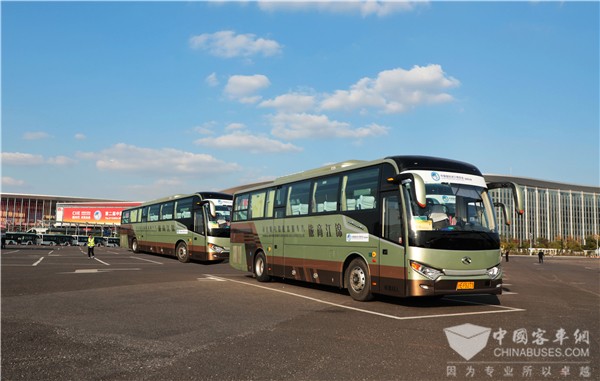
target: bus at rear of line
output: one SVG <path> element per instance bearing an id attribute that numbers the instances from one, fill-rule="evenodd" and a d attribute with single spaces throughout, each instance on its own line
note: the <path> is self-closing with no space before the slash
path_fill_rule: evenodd
<path id="1" fill-rule="evenodd" d="M 267 281 L 274 277 L 291 279 L 345 288 L 356 301 L 367 301 L 374 293 L 400 297 L 435 296 L 458 294 L 502 294 L 502 272 L 499 234 L 495 207 L 503 208 L 505 223 L 509 223 L 505 206 L 492 200 L 489 190 L 496 188 L 512 188 L 517 214 L 522 214 L 522 189 L 515 183 L 487 183 L 480 171 L 471 164 L 445 159 L 421 156 L 394 156 L 378 160 L 346 162 L 279 178 L 269 184 L 239 191 L 234 195 L 232 216 L 230 265 L 239 270 L 251 272 L 259 281 Z"/>
<path id="2" fill-rule="evenodd" d="M 179 261 L 186 263 L 193 259 L 206 262 L 223 261 L 229 257 L 230 220 L 232 201 L 232 195 L 216 192 L 199 192 L 194 194 L 182 195 L 174 195 L 145 203 L 140 206 L 124 210 L 121 215 L 120 238 L 120 246 L 131 249 L 135 253 L 143 252 L 176 256 Z"/>

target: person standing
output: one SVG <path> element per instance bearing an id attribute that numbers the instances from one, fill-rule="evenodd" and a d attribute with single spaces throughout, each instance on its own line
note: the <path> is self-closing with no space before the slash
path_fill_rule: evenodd
<path id="1" fill-rule="evenodd" d="M 510 249 L 507 249 L 505 253 L 505 258 L 506 262 L 509 262 L 509 255 Z"/>
<path id="2" fill-rule="evenodd" d="M 88 238 L 88 244 L 87 242 L 88 250 L 88 259 L 90 259 L 95 258 L 94 251 L 95 242 L 94 237 L 90 234 Z"/>
<path id="3" fill-rule="evenodd" d="M 541 249 L 538 254 L 538 257 L 539 263 L 543 264 L 544 258 L 544 253 Z"/>

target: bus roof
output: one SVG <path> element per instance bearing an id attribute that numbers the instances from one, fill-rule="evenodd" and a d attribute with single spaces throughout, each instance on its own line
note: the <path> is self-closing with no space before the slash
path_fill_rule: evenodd
<path id="1" fill-rule="evenodd" d="M 404 156 L 391 156 L 370 161 L 355 160 L 351 160 L 328 165 L 317 168 L 279 177 L 272 181 L 251 187 L 241 187 L 234 193 L 239 193 L 292 182 L 336 173 L 348 170 L 361 168 L 379 164 L 386 162 L 393 164 L 399 169 L 399 173 L 410 170 L 426 170 L 454 172 L 482 176 L 481 172 L 472 164 L 449 159 L 428 156 L 408 155 Z"/>
<path id="2" fill-rule="evenodd" d="M 463 173 L 473 175 L 482 176 L 482 175 L 478 168 L 471 164 L 450 159 L 426 156 L 408 155 L 410 156 L 393 156 L 386 158 L 392 160 L 397 164 L 400 173 L 410 170 L 421 170 L 426 169 L 428 170 L 454 172 Z"/>
<path id="3" fill-rule="evenodd" d="M 137 207 L 129 208 L 127 209 L 135 209 L 139 207 L 165 202 L 171 201 L 184 198 L 189 197 L 196 195 L 199 195 L 202 200 L 211 199 L 225 199 L 230 200 L 232 199 L 232 195 L 226 193 L 218 192 L 196 192 L 198 193 L 186 194 L 177 194 L 145 202 Z"/>

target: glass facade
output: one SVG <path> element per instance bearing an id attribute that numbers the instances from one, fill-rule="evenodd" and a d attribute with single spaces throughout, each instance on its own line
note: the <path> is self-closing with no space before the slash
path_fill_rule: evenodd
<path id="1" fill-rule="evenodd" d="M 106 202 L 115 200 L 103 200 L 39 195 L 9 194 L 2 193 L 0 203 L 0 223 L 2 231 L 25 231 L 37 227 L 42 228 L 51 226 L 56 221 L 56 209 L 57 203 L 74 202 L 90 202 L 95 201 Z"/>
<path id="2" fill-rule="evenodd" d="M 499 210 L 497 210 L 497 217 L 500 224 L 500 232 L 502 237 L 511 240 L 528 241 L 532 247 L 541 240 L 556 241 L 574 240 L 584 245 L 587 237 L 597 237 L 600 233 L 600 187 L 581 186 L 504 176 L 497 176 L 485 175 L 487 181 L 512 181 L 522 186 L 524 191 L 524 214 L 519 217 L 515 211 L 513 199 L 509 189 L 499 189 L 491 191 L 494 200 L 505 204 L 512 223 L 508 226 L 504 224 L 504 219 Z"/>

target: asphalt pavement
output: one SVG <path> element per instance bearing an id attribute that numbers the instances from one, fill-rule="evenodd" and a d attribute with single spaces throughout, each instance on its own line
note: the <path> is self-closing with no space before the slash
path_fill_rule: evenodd
<path id="1" fill-rule="evenodd" d="M 403 299 L 380 297 L 368 303 L 355 302 L 342 290 L 287 281 L 260 283 L 247 274 L 233 269 L 228 264 L 180 263 L 175 258 L 148 254 L 135 254 L 123 248 L 96 248 L 96 258 L 90 260 L 80 247 L 58 247 L 10 246 L 1 251 L 1 380 L 464 380 L 600 380 L 600 259 L 545 257 L 545 263 L 539 265 L 537 257 L 513 256 L 504 264 L 504 288 L 501 296 L 480 295 L 434 299 Z"/>

